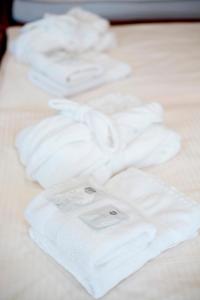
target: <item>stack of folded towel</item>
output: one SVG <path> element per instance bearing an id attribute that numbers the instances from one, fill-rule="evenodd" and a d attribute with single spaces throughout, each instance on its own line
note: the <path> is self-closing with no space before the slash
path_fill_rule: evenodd
<path id="1" fill-rule="evenodd" d="M 29 73 L 29 79 L 36 85 L 51 94 L 57 96 L 70 96 L 99 86 L 103 84 L 123 78 L 131 74 L 131 69 L 129 65 L 112 58 L 105 54 L 89 52 L 78 55 L 70 54 L 63 50 L 57 51 L 53 50 L 44 54 L 33 55 L 31 63 L 31 69 Z"/>
<path id="2" fill-rule="evenodd" d="M 143 104 L 137 99 L 118 94 L 112 94 L 89 102 L 88 105 L 83 105 L 70 101 L 61 99 L 57 99 L 50 101 L 50 106 L 59 111 L 59 114 L 52 116 L 41 121 L 37 124 L 23 130 L 18 136 L 16 142 L 20 157 L 21 162 L 25 165 L 28 176 L 34 180 L 39 182 L 45 188 L 62 182 L 75 177 L 80 177 L 84 175 L 92 176 L 101 184 L 105 183 L 110 177 L 126 168 L 131 166 L 140 167 L 144 167 L 159 164 L 165 162 L 177 154 L 180 148 L 180 139 L 179 135 L 165 126 L 163 120 L 163 110 L 160 104 L 156 103 Z"/>
<path id="3" fill-rule="evenodd" d="M 33 240 L 47 253 L 67 270 L 72 273 L 91 295 L 97 298 L 102 296 L 122 280 L 140 268 L 147 262 L 166 250 L 184 241 L 195 237 L 200 226 L 200 205 L 188 199 L 173 188 L 139 170 L 131 169 L 113 177 L 103 189 L 93 183 L 85 181 L 75 182 L 70 186 L 69 182 L 46 191 L 35 198 L 29 205 L 26 211 L 26 217 L 31 227 L 30 234 Z"/>
<path id="4" fill-rule="evenodd" d="M 36 85 L 51 94 L 58 96 L 70 96 L 115 80 L 123 78 L 131 74 L 131 68 L 127 64 L 111 58 L 105 54 L 99 54 L 104 51 L 116 45 L 116 39 L 110 28 L 108 21 L 92 13 L 83 10 L 79 8 L 74 8 L 64 15 L 45 15 L 43 19 L 27 24 L 22 28 L 19 36 L 10 46 L 11 51 L 20 61 L 31 65 L 31 69 L 29 73 L 29 79 Z"/>

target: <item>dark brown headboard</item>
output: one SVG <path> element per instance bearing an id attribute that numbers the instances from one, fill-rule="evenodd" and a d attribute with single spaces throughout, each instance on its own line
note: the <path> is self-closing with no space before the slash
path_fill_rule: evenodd
<path id="1" fill-rule="evenodd" d="M 12 4 L 12 0 L 1 0 L 0 3 L 0 60 L 3 55 L 6 48 L 6 29 L 12 22 L 11 18 Z"/>

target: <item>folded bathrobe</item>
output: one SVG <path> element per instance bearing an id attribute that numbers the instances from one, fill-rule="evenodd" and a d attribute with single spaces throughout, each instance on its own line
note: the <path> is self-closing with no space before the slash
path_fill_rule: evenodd
<path id="1" fill-rule="evenodd" d="M 110 30 L 109 22 L 97 15 L 79 8 L 74 8 L 67 13 L 63 15 L 44 14 L 43 19 L 29 23 L 23 26 L 18 37 L 10 44 L 10 49 L 19 61 L 26 63 L 30 63 L 34 55 L 38 53 L 44 53 L 48 51 L 63 49 L 71 53 L 81 53 L 88 50 L 103 51 L 116 45 L 116 40 L 114 35 Z"/>
<path id="2" fill-rule="evenodd" d="M 95 52 L 86 53 L 79 55 L 70 54 L 65 51 L 59 50 L 61 51 L 50 51 L 44 54 L 37 54 L 32 57 L 31 65 L 31 69 L 29 73 L 29 79 L 36 85 L 54 96 L 70 96 L 115 80 L 121 79 L 131 74 L 131 67 L 127 64 L 111 58 L 109 56 Z"/>
<path id="3" fill-rule="evenodd" d="M 21 162 L 26 166 L 26 170 L 29 178 L 39 182 L 44 187 L 48 187 L 62 182 L 70 178 L 77 177 L 84 175 L 93 175 L 99 183 L 104 183 L 113 175 L 130 166 L 143 167 L 159 164 L 168 160 L 176 154 L 180 148 L 180 136 L 163 125 L 163 111 L 161 106 L 157 103 L 134 105 L 134 98 L 118 95 L 110 95 L 90 103 L 90 105 L 81 105 L 77 103 L 60 99 L 50 101 L 50 106 L 60 111 L 58 115 L 52 116 L 43 120 L 37 124 L 25 129 L 17 136 L 16 143 Z M 100 112 L 100 106 L 104 112 L 107 108 L 107 114 Z M 92 107 L 92 105 L 97 106 L 98 110 Z M 109 116 L 109 111 L 112 112 Z"/>
<path id="4" fill-rule="evenodd" d="M 35 198 L 29 205 L 26 211 L 26 218 L 31 227 L 30 234 L 32 238 L 44 251 L 50 255 L 67 270 L 72 273 L 87 290 L 92 295 L 97 298 L 102 296 L 122 280 L 140 268 L 147 262 L 167 249 L 195 236 L 200 226 L 200 205 L 188 199 L 173 188 L 143 172 L 135 169 L 130 169 L 114 177 L 101 189 L 94 184 L 83 182 L 70 187 L 70 183 L 62 184 L 44 192 Z"/>

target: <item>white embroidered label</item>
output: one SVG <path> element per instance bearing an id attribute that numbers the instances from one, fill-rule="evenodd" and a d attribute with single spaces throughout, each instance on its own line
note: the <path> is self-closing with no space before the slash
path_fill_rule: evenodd
<path id="1" fill-rule="evenodd" d="M 94 188 L 90 186 L 82 186 L 65 192 L 58 193 L 52 193 L 49 195 L 47 195 L 48 200 L 52 201 L 58 208 L 64 211 L 65 210 L 69 210 L 73 208 L 73 207 L 82 206 L 89 204 L 94 201 L 96 196 L 99 192 Z"/>
<path id="2" fill-rule="evenodd" d="M 51 60 L 55 63 L 61 63 L 69 61 L 70 63 L 70 59 L 74 57 L 74 56 L 67 53 L 66 52 L 66 51 L 61 50 L 57 51 L 53 50 L 52 51 L 46 52 L 46 56 L 50 58 L 51 58 Z"/>
<path id="3" fill-rule="evenodd" d="M 125 213 L 121 211 L 116 207 L 112 205 L 106 205 L 108 206 L 101 207 L 97 209 L 93 210 L 90 211 L 79 216 L 79 217 L 83 222 L 89 226 L 94 229 L 101 229 L 112 226 L 119 223 L 124 220 L 128 219 L 128 215 Z"/>

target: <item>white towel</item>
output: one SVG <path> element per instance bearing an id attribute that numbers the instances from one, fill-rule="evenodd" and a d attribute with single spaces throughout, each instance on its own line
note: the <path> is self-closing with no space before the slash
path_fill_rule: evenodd
<path id="1" fill-rule="evenodd" d="M 45 75 L 50 79 L 59 84 L 66 85 L 64 84 L 76 85 L 81 83 L 85 81 L 91 80 L 93 78 L 97 77 L 103 73 L 104 69 L 101 62 L 101 57 L 105 57 L 94 53 L 88 53 L 80 55 L 69 54 L 65 51 L 61 50 L 55 51 L 50 51 L 44 54 L 38 54 L 34 56 L 31 62 L 31 65 L 33 69 Z"/>
<path id="2" fill-rule="evenodd" d="M 16 141 L 16 145 L 19 152 L 21 162 L 26 166 L 26 171 L 30 179 L 37 181 L 44 187 L 49 187 L 64 181 L 70 178 L 85 175 L 93 175 L 99 183 L 103 183 L 116 173 L 128 167 L 133 166 L 144 167 L 165 162 L 177 154 L 180 148 L 180 136 L 163 125 L 163 111 L 161 106 L 157 103 L 153 103 L 142 105 L 130 106 L 129 102 L 132 103 L 129 96 L 115 95 L 111 95 L 110 99 L 108 96 L 104 99 L 99 99 L 99 103 L 102 103 L 104 112 L 107 106 L 109 111 L 109 99 L 111 100 L 110 104 L 115 105 L 113 100 L 116 100 L 116 114 L 113 106 L 111 115 L 109 115 L 94 109 L 91 105 L 81 105 L 77 103 L 65 100 L 55 100 L 50 102 L 50 106 L 60 111 L 60 114 L 43 120 L 37 124 L 30 127 L 22 131 L 18 136 Z M 120 104 L 125 107 L 130 107 L 127 111 L 119 111 Z M 98 100 L 94 100 L 94 106 L 98 107 Z"/>
<path id="3" fill-rule="evenodd" d="M 20 35 L 11 43 L 10 48 L 11 52 L 15 55 L 18 60 L 25 63 L 30 63 L 34 55 L 38 53 L 44 53 L 51 50 L 55 50 L 64 49 L 71 53 L 81 53 L 90 50 L 103 51 L 116 45 L 116 39 L 114 35 L 110 30 L 108 21 L 92 13 L 83 10 L 79 8 L 75 8 L 63 15 L 53 15 L 49 14 L 45 15 L 43 19 L 29 23 L 22 27 Z"/>
<path id="4" fill-rule="evenodd" d="M 147 174 L 135 169 L 130 169 L 110 179 L 103 190 L 93 186 L 81 183 L 80 186 L 75 186 L 69 190 L 69 183 L 42 193 L 30 203 L 26 212 L 26 217 L 31 227 L 30 234 L 32 238 L 46 253 L 50 255 L 67 270 L 72 273 L 87 290 L 92 295 L 97 299 L 102 296 L 122 280 L 140 268 L 147 262 L 166 250 L 196 236 L 200 225 L 200 205 L 188 199 L 173 188 Z"/>
<path id="5" fill-rule="evenodd" d="M 131 67 L 127 64 L 111 58 L 106 55 L 95 53 L 88 53 L 80 55 L 70 55 L 65 51 L 51 51 L 45 54 L 40 54 L 33 56 L 31 64 L 32 68 L 29 74 L 29 78 L 34 84 L 43 89 L 52 95 L 61 97 L 64 96 L 70 96 L 101 85 L 109 82 L 121 79 L 131 74 Z"/>

